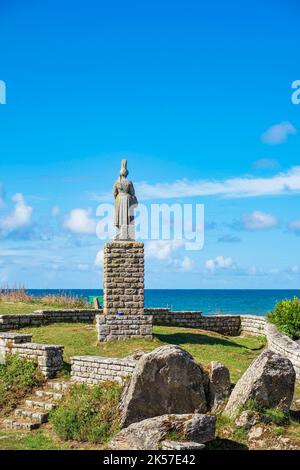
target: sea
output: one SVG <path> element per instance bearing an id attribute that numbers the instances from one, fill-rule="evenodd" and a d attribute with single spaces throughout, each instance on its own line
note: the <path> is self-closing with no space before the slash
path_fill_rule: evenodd
<path id="1" fill-rule="evenodd" d="M 228 290 L 196 289 L 190 290 L 186 289 L 182 290 L 172 289 L 145 289 L 145 307 L 159 307 L 170 308 L 177 311 L 188 310 L 196 310 L 208 315 L 221 314 L 250 314 L 264 316 L 274 308 L 275 302 L 286 299 L 293 299 L 295 296 L 300 297 L 300 290 L 265 290 L 261 289 L 257 290 L 252 289 L 246 290 L 242 289 L 234 290 Z M 49 294 L 65 294 L 71 296 L 75 296 L 86 299 L 90 296 L 102 295 L 102 289 L 65 289 L 61 290 L 57 289 L 27 289 L 28 293 L 37 296 Z"/>

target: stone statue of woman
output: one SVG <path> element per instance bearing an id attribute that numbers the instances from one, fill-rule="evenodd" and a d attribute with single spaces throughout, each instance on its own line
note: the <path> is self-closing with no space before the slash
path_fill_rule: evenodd
<path id="1" fill-rule="evenodd" d="M 115 182 L 113 190 L 115 202 L 114 224 L 118 230 L 115 239 L 120 240 L 135 240 L 134 225 L 134 209 L 138 204 L 133 184 L 130 180 L 127 180 L 128 173 L 127 166 L 127 160 L 122 160 L 122 163 L 119 178 Z"/>

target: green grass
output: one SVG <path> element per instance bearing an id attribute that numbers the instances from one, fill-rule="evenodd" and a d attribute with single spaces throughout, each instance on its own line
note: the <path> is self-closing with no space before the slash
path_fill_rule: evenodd
<path id="1" fill-rule="evenodd" d="M 35 310 L 44 309 L 46 308 L 44 304 L 43 303 L 21 302 L 0 302 L 0 315 L 9 314 L 20 314 L 33 313 Z"/>
<path id="2" fill-rule="evenodd" d="M 68 449 L 71 447 L 66 443 L 60 442 L 60 440 L 55 436 L 47 430 L 41 430 L 33 431 L 29 433 L 11 432 L 0 432 L 0 450 L 57 450 Z"/>
<path id="3" fill-rule="evenodd" d="M 59 404 L 57 408 L 50 413 L 50 421 L 55 431 L 62 440 L 76 440 L 82 442 L 89 442 L 93 444 L 108 442 L 119 430 L 119 423 L 120 419 L 119 412 L 119 404 L 121 392 L 121 386 L 114 382 L 107 382 L 90 387 L 84 384 L 78 384 L 74 385 Z"/>
<path id="4" fill-rule="evenodd" d="M 64 356 L 66 364 L 70 363 L 70 357 L 77 355 L 96 355 L 110 357 L 124 357 L 139 349 L 148 352 L 164 344 L 176 344 L 181 346 L 193 355 L 197 362 L 206 365 L 215 360 L 219 361 L 228 366 L 233 382 L 237 380 L 255 358 L 262 350 L 265 344 L 263 338 L 249 337 L 225 337 L 218 334 L 195 329 L 155 326 L 154 331 L 155 336 L 153 340 L 137 339 L 125 341 L 117 341 L 98 343 L 94 325 L 61 323 L 38 327 L 26 328 L 19 331 L 32 334 L 34 342 L 65 345 Z"/>
<path id="5" fill-rule="evenodd" d="M 21 302 L 11 301 L 0 301 L 0 315 L 12 314 L 21 314 L 32 313 L 37 310 L 55 310 L 73 308 L 84 308 L 88 309 L 92 308 L 90 304 L 84 303 L 76 305 L 69 304 L 69 306 L 64 303 L 59 302 L 59 301 L 51 303 L 44 301 L 39 300 L 35 301 Z"/>

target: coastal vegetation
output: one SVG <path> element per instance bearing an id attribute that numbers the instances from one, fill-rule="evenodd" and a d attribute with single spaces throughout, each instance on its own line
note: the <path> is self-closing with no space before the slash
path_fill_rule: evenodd
<path id="1" fill-rule="evenodd" d="M 51 294 L 36 296 L 31 295 L 22 287 L 12 288 L 6 287 L 0 289 L 0 315 L 5 314 L 10 314 L 31 313 L 36 310 L 43 309 L 51 309 L 55 310 L 60 309 L 90 308 L 89 304 L 84 298 L 67 295 L 63 293 L 59 294 Z"/>
<path id="2" fill-rule="evenodd" d="M 295 296 L 294 299 L 288 299 L 281 301 L 277 302 L 273 310 L 267 316 L 268 320 L 276 325 L 278 329 L 290 337 L 295 340 L 300 338 L 300 299 Z"/>
<path id="3" fill-rule="evenodd" d="M 0 365 L 0 417 L 4 416 L 12 410 L 20 400 L 36 386 L 41 383 L 44 379 L 36 364 L 31 361 L 24 360 L 19 358 L 18 355 L 11 355 L 6 358 L 6 363 Z"/>
<path id="4" fill-rule="evenodd" d="M 91 387 L 84 384 L 77 384 L 73 386 L 49 417 L 55 431 L 62 440 L 74 440 L 82 442 L 99 443 L 104 443 L 110 440 L 119 429 L 119 403 L 121 392 L 121 386 L 114 382 L 107 382 Z"/>

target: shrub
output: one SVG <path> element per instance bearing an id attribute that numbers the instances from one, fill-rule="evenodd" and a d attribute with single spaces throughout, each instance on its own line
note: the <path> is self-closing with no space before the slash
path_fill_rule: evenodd
<path id="1" fill-rule="evenodd" d="M 87 441 L 93 443 L 100 443 L 108 441 L 119 429 L 119 411 L 118 407 L 120 398 L 121 388 L 117 383 L 111 382 L 105 382 L 105 383 L 91 387 L 84 384 L 74 385 L 56 409 L 50 414 L 50 421 L 60 438 L 64 440 L 70 440 Z"/>
<path id="2" fill-rule="evenodd" d="M 261 413 L 264 409 L 262 405 L 258 403 L 255 399 L 249 399 L 249 400 L 239 408 L 239 414 L 240 414 L 244 411 L 249 410 L 253 412 Z"/>
<path id="3" fill-rule="evenodd" d="M 273 323 L 283 332 L 294 339 L 300 338 L 300 299 L 295 296 L 293 300 L 287 299 L 276 303 L 274 310 L 269 313 L 267 317 L 269 321 Z"/>
<path id="4" fill-rule="evenodd" d="M 3 288 L 0 288 L 0 302 L 6 302 L 32 304 L 36 304 L 51 308 L 85 308 L 89 307 L 88 302 L 83 298 L 75 296 L 71 296 L 64 293 L 56 294 L 49 294 L 42 296 L 34 296 L 29 294 L 24 287 L 18 287 L 12 288 L 7 287 Z"/>
<path id="5" fill-rule="evenodd" d="M 270 422 L 275 424 L 279 426 L 285 425 L 289 423 L 289 416 L 281 410 L 278 408 L 269 408 L 264 411 L 263 415 L 267 422 Z"/>
<path id="6" fill-rule="evenodd" d="M 7 413 L 17 406 L 18 402 L 35 386 L 43 381 L 43 377 L 36 364 L 31 361 L 21 359 L 16 355 L 9 355 L 6 359 L 6 363 L 0 365 L 0 415 L 3 415 Z"/>

